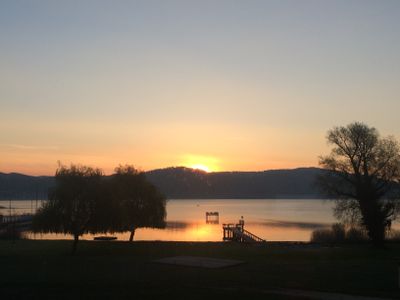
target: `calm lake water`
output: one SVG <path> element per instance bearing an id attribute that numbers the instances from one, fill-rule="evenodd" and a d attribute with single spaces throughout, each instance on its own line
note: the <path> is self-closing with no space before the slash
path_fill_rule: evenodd
<path id="1" fill-rule="evenodd" d="M 151 229 L 145 228 L 136 230 L 135 240 L 203 241 L 222 241 L 222 223 L 236 223 L 243 215 L 245 223 L 245 229 L 264 239 L 272 241 L 308 241 L 313 230 L 319 228 L 328 227 L 335 222 L 332 212 L 334 202 L 330 200 L 278 199 L 237 199 L 191 200 L 168 200 L 167 205 L 167 229 Z M 29 201 L 11 201 L 11 213 L 35 213 L 36 207 L 40 207 L 41 202 Z M 41 239 L 71 239 L 70 235 L 50 234 L 28 234 L 28 238 Z M 219 212 L 219 224 L 206 224 L 206 212 Z M 0 201 L 0 213 L 9 215 L 9 201 Z M 128 239 L 129 233 L 114 234 L 121 240 Z M 93 235 L 84 235 L 82 239 L 93 239 Z"/>

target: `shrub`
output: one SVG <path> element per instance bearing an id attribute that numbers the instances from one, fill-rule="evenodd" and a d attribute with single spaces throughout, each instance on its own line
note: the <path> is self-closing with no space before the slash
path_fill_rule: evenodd
<path id="1" fill-rule="evenodd" d="M 1 230 L 0 231 L 0 239 L 3 240 L 13 240 L 25 238 L 22 232 L 18 230 L 17 230 L 11 226 L 7 226 L 9 227 L 4 228 Z"/>
<path id="2" fill-rule="evenodd" d="M 342 242 L 345 240 L 346 230 L 345 232 L 345 227 L 344 225 L 340 223 L 335 223 L 337 224 L 333 224 L 331 228 L 332 234 L 333 242 Z"/>
<path id="3" fill-rule="evenodd" d="M 393 229 L 389 231 L 387 235 L 388 240 L 393 241 L 398 241 L 396 242 L 400 241 L 400 230 L 393 230 Z"/>
<path id="4" fill-rule="evenodd" d="M 311 237 L 311 242 L 316 243 L 332 243 L 334 239 L 333 233 L 331 229 L 317 229 L 313 231 Z"/>
<path id="5" fill-rule="evenodd" d="M 325 244 L 329 244 L 349 242 L 363 242 L 368 240 L 368 236 L 365 230 L 361 228 L 355 227 L 350 227 L 347 231 L 345 226 L 341 223 L 337 223 L 332 225 L 331 229 L 318 229 L 313 231 L 311 237 L 311 242 Z M 397 238 L 400 239 L 400 232 L 398 232 Z"/>
<path id="6" fill-rule="evenodd" d="M 368 236 L 366 232 L 363 229 L 355 227 L 351 227 L 347 232 L 346 235 L 346 241 L 351 242 L 359 242 L 366 241 L 368 240 Z"/>
<path id="7" fill-rule="evenodd" d="M 346 234 L 344 225 L 339 223 L 338 223 L 331 225 L 333 226 L 329 229 L 318 229 L 313 231 L 311 237 L 311 242 L 318 243 L 339 243 L 344 241 L 345 239 Z"/>

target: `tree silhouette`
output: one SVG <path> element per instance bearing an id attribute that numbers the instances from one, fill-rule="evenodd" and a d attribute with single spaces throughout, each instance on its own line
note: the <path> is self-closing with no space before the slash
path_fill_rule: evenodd
<path id="1" fill-rule="evenodd" d="M 102 233 L 109 233 L 120 232 L 122 227 L 124 226 L 123 217 L 123 209 L 121 206 L 121 200 L 118 196 L 114 182 L 112 176 L 103 176 L 100 184 L 97 188 L 97 196 L 94 205 L 91 218 L 87 225 L 88 231 L 93 234 Z"/>
<path id="2" fill-rule="evenodd" d="M 139 172 L 132 166 L 120 166 L 115 169 L 116 173 L 108 177 L 103 176 L 101 170 L 85 166 L 71 165 L 70 168 L 60 165 L 55 176 L 56 185 L 54 189 L 49 195 L 49 201 L 45 202 L 35 215 L 33 222 L 33 232 L 72 234 L 74 239 L 71 253 L 75 253 L 80 236 L 85 233 L 98 233 L 131 231 L 130 241 L 132 241 L 136 229 L 141 227 L 164 228 L 165 224 L 166 210 L 165 211 L 166 200 L 156 187 L 147 180 L 143 172 Z"/>
<path id="3" fill-rule="evenodd" d="M 130 236 L 129 241 L 133 241 L 134 236 L 136 229 L 143 227 L 160 228 L 165 228 L 165 219 L 166 213 L 165 208 L 166 202 L 165 198 L 158 190 L 155 186 L 148 181 L 144 173 L 138 171 L 132 166 L 126 165 L 115 168 L 116 173 L 109 177 L 104 177 L 99 188 L 100 195 L 94 204 L 94 210 L 90 221 L 87 227 L 90 233 L 123 232 L 130 231 Z"/>
<path id="4" fill-rule="evenodd" d="M 166 201 L 165 196 L 161 194 L 156 187 L 147 180 L 144 173 L 138 171 L 132 166 L 127 165 L 125 166 L 120 166 L 115 169 L 115 173 L 112 178 L 112 184 L 114 197 L 119 203 L 121 211 L 121 215 L 122 225 L 119 231 L 125 231 L 127 230 L 131 232 L 129 241 L 133 241 L 136 228 L 148 227 L 155 228 L 164 228 L 165 224 L 166 210 L 165 211 Z"/>
<path id="5" fill-rule="evenodd" d="M 101 184 L 102 174 L 101 170 L 85 166 L 73 165 L 67 167 L 60 165 L 56 172 L 55 178 L 56 184 L 55 188 L 49 195 L 49 199 L 38 211 L 33 221 L 33 229 L 35 232 L 56 233 L 72 234 L 74 238 L 72 249 L 72 253 L 75 253 L 79 237 L 83 234 L 89 232 L 92 220 L 96 207 L 96 202 L 102 197 L 101 188 Z"/>
<path id="6" fill-rule="evenodd" d="M 390 228 L 391 223 L 396 217 L 399 211 L 398 193 L 400 173 L 400 150 L 398 144 L 394 138 L 381 138 L 377 130 L 362 123 L 355 122 L 345 127 L 336 127 L 328 131 L 327 138 L 329 144 L 333 145 L 330 155 L 320 157 L 320 165 L 328 171 L 319 177 L 319 184 L 326 193 L 339 199 L 335 208 L 335 216 L 347 222 L 357 222 L 366 228 L 370 239 L 377 246 L 383 246 L 386 230 Z"/>

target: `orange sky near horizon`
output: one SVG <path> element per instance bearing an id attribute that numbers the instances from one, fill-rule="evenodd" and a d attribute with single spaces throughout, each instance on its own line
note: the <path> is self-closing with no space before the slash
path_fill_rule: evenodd
<path id="1" fill-rule="evenodd" d="M 106 174 L 111 174 L 114 168 L 120 164 L 130 164 L 141 170 L 148 170 L 176 166 L 197 167 L 206 166 L 211 172 L 220 171 L 249 171 L 316 166 L 318 165 L 318 155 L 323 154 L 325 150 L 324 132 L 317 131 L 312 133 L 299 130 L 296 134 L 274 128 L 263 130 L 259 133 L 254 129 L 247 131 L 239 126 L 232 128 L 224 126 L 187 126 L 177 124 L 165 128 L 149 127 L 143 135 L 131 140 L 127 139 L 124 133 L 128 128 L 114 127 L 115 132 L 121 132 L 120 136 L 113 134 L 111 141 L 102 138 L 104 131 L 99 136 L 95 125 L 82 139 L 78 146 L 74 145 L 69 139 L 73 140 L 76 136 L 70 133 L 72 128 L 67 128 L 65 133 L 60 134 L 61 128 L 56 129 L 59 137 L 54 136 L 51 144 L 14 144 L 0 145 L 1 160 L 0 165 L 0 172 L 15 172 L 33 175 L 53 175 L 59 162 L 67 165 L 71 163 L 88 165 L 101 168 Z M 51 135 L 42 125 L 37 124 L 28 129 L 34 137 Z"/>

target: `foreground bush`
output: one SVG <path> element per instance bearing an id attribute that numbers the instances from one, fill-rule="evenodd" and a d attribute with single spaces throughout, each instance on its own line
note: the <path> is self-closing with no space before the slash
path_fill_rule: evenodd
<path id="1" fill-rule="evenodd" d="M 311 242 L 316 243 L 332 243 L 334 239 L 333 236 L 333 232 L 329 229 L 317 229 L 313 231 L 311 237 Z"/>
<path id="2" fill-rule="evenodd" d="M 368 235 L 365 230 L 359 229 L 361 228 L 351 227 L 346 233 L 346 240 L 349 242 L 360 242 L 367 241 L 368 239 Z"/>
<path id="3" fill-rule="evenodd" d="M 392 230 L 388 233 L 387 238 L 388 236 L 388 240 L 393 241 L 400 242 L 400 230 Z"/>
<path id="4" fill-rule="evenodd" d="M 347 242 L 351 243 L 356 242 L 364 242 L 368 240 L 368 236 L 365 230 L 355 227 L 350 227 L 347 231 L 343 224 L 338 223 L 332 225 L 331 229 L 318 229 L 313 231 L 311 237 L 311 242 L 315 243 L 330 244 Z"/>
<path id="5" fill-rule="evenodd" d="M 22 239 L 24 238 L 24 234 L 20 231 L 15 229 L 10 226 L 6 228 L 4 228 L 1 230 L 0 231 L 0 240 L 13 240 Z"/>

